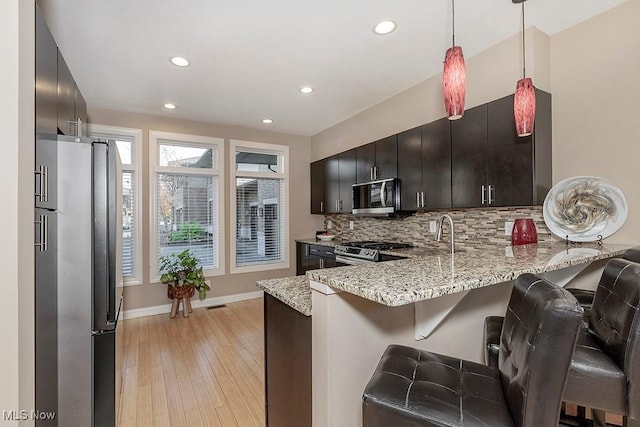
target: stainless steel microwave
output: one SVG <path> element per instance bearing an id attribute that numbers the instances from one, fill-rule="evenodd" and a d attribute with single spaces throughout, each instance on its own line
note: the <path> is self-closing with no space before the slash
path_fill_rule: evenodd
<path id="1" fill-rule="evenodd" d="M 385 216 L 393 215 L 400 211 L 400 181 L 396 178 L 380 180 L 359 184 L 352 185 L 353 193 L 353 208 L 352 212 L 354 215 Z"/>

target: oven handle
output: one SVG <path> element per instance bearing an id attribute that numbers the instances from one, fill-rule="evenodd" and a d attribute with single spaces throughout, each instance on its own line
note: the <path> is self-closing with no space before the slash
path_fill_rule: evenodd
<path id="1" fill-rule="evenodd" d="M 386 181 L 383 181 L 381 185 L 380 193 L 381 203 L 382 207 L 387 207 L 386 204 Z"/>
<path id="2" fill-rule="evenodd" d="M 336 255 L 335 261 L 341 263 L 351 265 L 359 265 L 372 263 L 376 261 L 373 261 L 367 260 L 350 257 L 340 256 L 342 255 Z"/>

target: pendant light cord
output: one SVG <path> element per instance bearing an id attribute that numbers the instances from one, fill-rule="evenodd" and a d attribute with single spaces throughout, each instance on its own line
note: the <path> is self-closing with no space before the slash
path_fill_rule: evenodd
<path id="1" fill-rule="evenodd" d="M 523 78 L 527 77 L 526 76 L 526 61 L 525 40 L 525 5 L 524 7 L 525 1 L 523 0 L 521 4 L 522 4 L 522 42 L 523 64 Z"/>
<path id="2" fill-rule="evenodd" d="M 455 46 L 455 0 L 452 0 L 452 46 Z"/>

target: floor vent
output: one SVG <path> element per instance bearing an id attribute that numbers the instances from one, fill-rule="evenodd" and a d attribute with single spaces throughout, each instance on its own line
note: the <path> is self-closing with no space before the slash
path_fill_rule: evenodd
<path id="1" fill-rule="evenodd" d="M 215 305 L 206 307 L 207 310 L 215 309 L 220 308 L 226 307 L 226 304 L 218 304 L 220 305 Z"/>

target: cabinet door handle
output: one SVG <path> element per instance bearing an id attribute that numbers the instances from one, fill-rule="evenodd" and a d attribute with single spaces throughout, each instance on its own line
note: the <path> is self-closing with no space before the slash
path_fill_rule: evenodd
<path id="1" fill-rule="evenodd" d="M 342 212 L 343 208 L 343 201 L 341 200 L 339 200 L 339 211 Z"/>
<path id="2" fill-rule="evenodd" d="M 418 208 L 422 207 L 420 205 L 420 193 L 418 192 L 416 192 L 416 204 L 417 208 Z"/>
<path id="3" fill-rule="evenodd" d="M 39 225 L 39 233 L 37 233 L 39 237 L 39 241 L 34 243 L 34 247 L 39 247 L 39 251 L 42 252 L 46 251 L 48 248 L 48 216 L 44 214 L 39 214 L 39 220 L 33 222 L 37 225 Z"/>
<path id="4" fill-rule="evenodd" d="M 378 171 L 377 166 L 374 166 L 374 178 L 375 180 L 379 179 Z"/>
<path id="5" fill-rule="evenodd" d="M 324 265 L 324 258 L 320 258 L 320 267 L 321 269 L 325 268 Z"/>
<path id="6" fill-rule="evenodd" d="M 490 205 L 495 202 L 495 197 L 494 197 L 492 199 L 492 189 L 493 191 L 494 196 L 495 196 L 495 187 L 491 186 L 493 185 L 488 185 L 488 204 Z"/>
<path id="7" fill-rule="evenodd" d="M 424 208 L 425 206 L 425 199 L 424 192 L 421 192 L 421 207 Z"/>
<path id="8" fill-rule="evenodd" d="M 370 170 L 370 181 L 373 181 L 373 168 L 371 165 Z"/>
<path id="9" fill-rule="evenodd" d="M 481 204 L 484 205 L 485 205 L 486 201 L 485 192 L 485 185 L 482 185 L 481 192 Z"/>
<path id="10" fill-rule="evenodd" d="M 324 211 L 323 203 L 321 200 L 320 205 L 320 212 L 323 213 Z"/>

